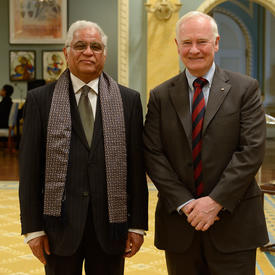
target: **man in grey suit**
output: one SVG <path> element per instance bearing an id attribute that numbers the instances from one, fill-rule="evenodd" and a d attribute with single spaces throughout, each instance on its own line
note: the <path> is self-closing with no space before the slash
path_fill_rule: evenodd
<path id="1" fill-rule="evenodd" d="M 163 83 L 151 91 L 145 125 L 144 134 L 146 168 L 151 179 L 158 189 L 159 195 L 156 209 L 155 232 L 155 244 L 157 248 L 165 250 L 166 261 L 169 275 L 202 275 L 206 274 L 219 275 L 251 275 L 255 273 L 256 248 L 268 241 L 267 231 L 261 198 L 261 192 L 255 180 L 255 176 L 263 160 L 265 143 L 265 117 L 261 102 L 258 82 L 250 77 L 221 69 L 214 62 L 214 56 L 219 48 L 219 37 L 217 25 L 213 18 L 197 11 L 185 14 L 176 24 L 176 42 L 179 55 L 186 68 L 182 73 Z"/>
<path id="2" fill-rule="evenodd" d="M 142 108 L 139 93 L 120 85 L 103 71 L 107 50 L 107 37 L 98 25 L 89 21 L 77 21 L 70 26 L 64 50 L 68 68 L 56 82 L 40 87 L 28 92 L 25 109 L 23 133 L 20 148 L 20 179 L 19 192 L 21 215 L 22 232 L 33 253 L 45 266 L 46 275 L 82 275 L 82 266 L 85 261 L 85 272 L 89 275 L 121 275 L 124 271 L 124 258 L 133 256 L 139 249 L 143 242 L 144 230 L 147 230 L 147 212 L 148 194 L 143 157 L 142 131 L 143 127 Z"/>

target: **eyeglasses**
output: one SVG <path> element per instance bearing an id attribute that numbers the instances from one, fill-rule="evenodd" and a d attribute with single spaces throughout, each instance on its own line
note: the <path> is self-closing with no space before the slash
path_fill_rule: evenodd
<path id="1" fill-rule="evenodd" d="M 80 42 L 76 42 L 74 45 L 70 46 L 76 51 L 81 52 L 85 51 L 88 47 L 89 46 L 91 50 L 95 53 L 102 53 L 104 49 L 105 46 L 102 44 L 98 42 L 94 42 L 88 43 L 82 41 L 78 41 Z M 69 45 L 68 47 L 70 47 Z"/>

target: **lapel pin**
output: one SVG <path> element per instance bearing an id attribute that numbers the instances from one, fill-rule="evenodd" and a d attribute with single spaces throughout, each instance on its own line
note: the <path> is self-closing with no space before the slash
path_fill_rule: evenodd
<path id="1" fill-rule="evenodd" d="M 221 91 L 224 91 L 226 89 L 222 88 L 221 87 Z"/>

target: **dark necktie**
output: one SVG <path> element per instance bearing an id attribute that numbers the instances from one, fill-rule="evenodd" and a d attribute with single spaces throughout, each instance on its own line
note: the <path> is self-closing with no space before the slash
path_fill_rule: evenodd
<path id="1" fill-rule="evenodd" d="M 85 133 L 88 144 L 91 146 L 93 134 L 94 122 L 94 118 L 91 103 L 90 105 L 90 101 L 88 97 L 88 94 L 91 89 L 89 86 L 86 85 L 81 88 L 81 96 L 79 101 L 78 108 L 80 116 L 82 123 L 83 128 Z"/>
<path id="2" fill-rule="evenodd" d="M 193 98 L 192 107 L 192 153 L 193 161 L 194 177 L 197 194 L 199 197 L 203 192 L 202 169 L 201 151 L 202 145 L 202 132 L 203 122 L 205 110 L 205 103 L 204 96 L 202 90 L 203 86 L 209 82 L 205 79 L 200 77 L 193 82 L 193 85 L 195 90 Z"/>

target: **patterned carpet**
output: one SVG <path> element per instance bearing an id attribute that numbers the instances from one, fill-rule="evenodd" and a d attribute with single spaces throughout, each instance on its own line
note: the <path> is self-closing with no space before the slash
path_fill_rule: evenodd
<path id="1" fill-rule="evenodd" d="M 44 275 L 43 265 L 38 262 L 32 255 L 27 245 L 24 244 L 22 236 L 20 236 L 19 209 L 18 202 L 18 182 L 0 182 L 0 275 Z M 149 231 L 145 239 L 145 242 L 141 250 L 135 257 L 126 260 L 125 275 L 165 275 L 167 274 L 163 252 L 156 249 L 153 244 L 154 228 L 154 210 L 157 198 L 157 193 L 153 185 L 149 184 Z M 257 254 L 257 260 L 256 275 L 275 275 L 275 253 L 262 252 L 258 249 Z M 275 198 L 265 194 L 265 210 L 270 238 L 271 242 L 275 242 Z"/>

